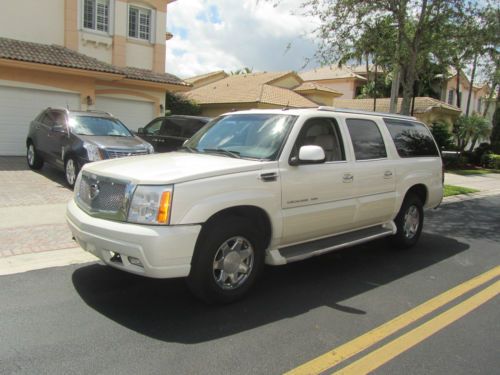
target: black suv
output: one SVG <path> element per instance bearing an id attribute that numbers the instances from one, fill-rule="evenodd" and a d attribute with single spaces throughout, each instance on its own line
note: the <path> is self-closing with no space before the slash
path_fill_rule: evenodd
<path id="1" fill-rule="evenodd" d="M 85 163 L 105 159 L 153 153 L 154 149 L 152 145 L 136 136 L 122 123 L 110 114 L 105 112 L 95 111 L 81 112 L 55 108 L 47 108 L 38 115 L 31 123 L 26 142 L 27 150 L 27 164 L 32 169 L 40 169 L 45 162 L 64 170 L 67 184 L 73 188 L 77 176 L 80 169 Z"/>
<path id="2" fill-rule="evenodd" d="M 181 147 L 183 143 L 212 119 L 208 117 L 191 116 L 183 115 L 170 115 L 172 116 L 159 117 L 153 120 L 143 128 L 139 128 L 137 135 L 151 143 L 153 145 L 156 152 L 164 152 L 173 151 Z"/>

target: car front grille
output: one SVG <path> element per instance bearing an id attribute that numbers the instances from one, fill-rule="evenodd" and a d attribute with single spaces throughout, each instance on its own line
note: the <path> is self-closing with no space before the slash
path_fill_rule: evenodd
<path id="1" fill-rule="evenodd" d="M 92 174 L 82 173 L 79 186 L 75 196 L 77 204 L 85 211 L 92 216 L 114 220 L 125 221 L 128 209 L 128 204 L 132 185 L 124 181 L 98 176 Z"/>
<path id="2" fill-rule="evenodd" d="M 131 156 L 145 155 L 148 154 L 147 150 L 134 150 L 114 149 L 106 149 L 106 153 L 109 159 Z"/>

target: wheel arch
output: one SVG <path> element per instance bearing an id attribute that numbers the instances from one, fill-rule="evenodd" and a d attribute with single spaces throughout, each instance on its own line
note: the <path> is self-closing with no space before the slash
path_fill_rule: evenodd
<path id="1" fill-rule="evenodd" d="M 404 198 L 405 200 L 409 195 L 413 194 L 417 196 L 421 201 L 423 206 L 427 203 L 429 192 L 427 186 L 424 184 L 420 183 L 412 186 L 406 191 Z"/>
<path id="2" fill-rule="evenodd" d="M 250 220 L 253 225 L 258 228 L 258 232 L 262 234 L 261 239 L 262 240 L 261 244 L 264 249 L 268 247 L 271 241 L 272 235 L 272 227 L 271 220 L 267 212 L 260 207 L 249 205 L 240 205 L 238 206 L 234 206 L 223 209 L 213 214 L 202 226 L 202 230 L 198 239 L 198 241 L 203 240 L 204 233 L 217 222 L 228 217 L 238 217 Z"/>

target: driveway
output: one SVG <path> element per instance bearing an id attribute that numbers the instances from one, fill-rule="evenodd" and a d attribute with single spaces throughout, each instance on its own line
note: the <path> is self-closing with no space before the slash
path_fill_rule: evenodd
<path id="1" fill-rule="evenodd" d="M 24 157 L 10 157 L 0 156 L 0 258 L 59 249 L 74 248 L 76 244 L 72 241 L 70 232 L 65 222 L 64 212 L 66 203 L 72 198 L 72 192 L 64 184 L 64 178 L 61 172 L 49 166 L 44 166 L 40 172 L 31 171 L 27 166 Z"/>

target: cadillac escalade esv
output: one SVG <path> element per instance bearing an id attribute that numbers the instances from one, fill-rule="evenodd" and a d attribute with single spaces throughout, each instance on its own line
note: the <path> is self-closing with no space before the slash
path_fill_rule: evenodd
<path id="1" fill-rule="evenodd" d="M 320 107 L 312 109 L 256 110 L 229 113 L 221 116 L 201 129 L 176 152 L 105 161 L 85 165 L 76 180 L 74 198 L 67 206 L 67 221 L 75 239 L 83 249 L 95 255 L 108 265 L 135 274 L 156 278 L 187 277 L 188 285 L 197 296 L 208 302 L 230 302 L 242 297 L 253 285 L 264 265 L 282 265 L 382 237 L 388 237 L 391 245 L 400 248 L 412 247 L 418 240 L 423 226 L 424 209 L 438 206 L 442 200 L 443 188 L 442 160 L 429 128 L 412 117 Z"/>

